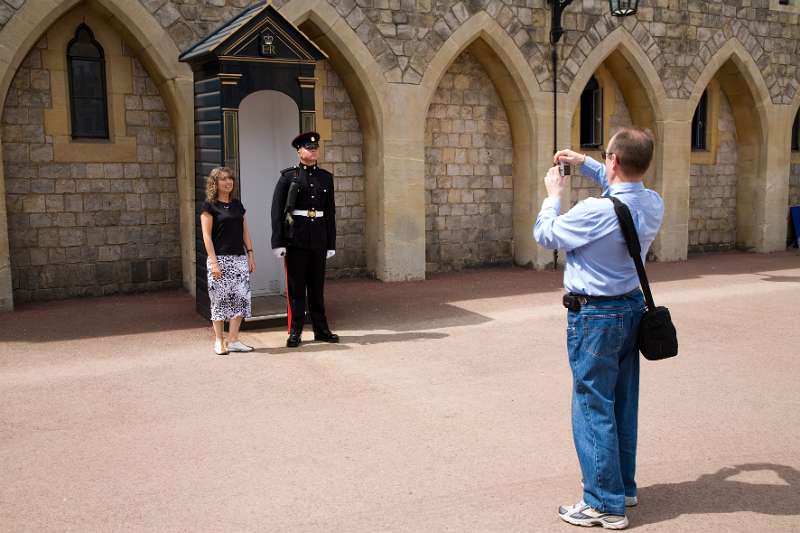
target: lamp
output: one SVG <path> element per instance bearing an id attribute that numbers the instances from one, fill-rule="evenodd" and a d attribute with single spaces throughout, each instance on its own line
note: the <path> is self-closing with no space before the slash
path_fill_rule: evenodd
<path id="1" fill-rule="evenodd" d="M 550 43 L 551 44 L 553 107 L 553 137 L 554 155 L 557 151 L 557 90 L 558 68 L 558 59 L 557 44 L 564 32 L 561 22 L 562 15 L 565 8 L 571 4 L 573 0 L 548 0 L 548 3 L 551 7 L 551 20 Z M 622 17 L 633 15 L 637 12 L 639 0 L 609 0 L 610 10 L 612 16 Z M 557 269 L 558 250 L 554 250 L 554 254 L 553 269 Z"/>
<path id="2" fill-rule="evenodd" d="M 636 13 L 638 8 L 639 0 L 609 0 L 610 10 L 612 16 L 622 17 L 632 15 Z"/>

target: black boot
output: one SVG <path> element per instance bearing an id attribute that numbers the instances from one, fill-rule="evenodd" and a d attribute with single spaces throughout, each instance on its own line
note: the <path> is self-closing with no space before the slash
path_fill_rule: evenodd
<path id="1" fill-rule="evenodd" d="M 286 345 L 289 348 L 293 348 L 298 347 L 301 343 L 301 332 L 295 331 L 291 331 L 287 340 Z"/>
<path id="2" fill-rule="evenodd" d="M 331 343 L 339 343 L 339 336 L 333 333 L 327 328 L 315 331 L 314 340 L 321 341 Z"/>

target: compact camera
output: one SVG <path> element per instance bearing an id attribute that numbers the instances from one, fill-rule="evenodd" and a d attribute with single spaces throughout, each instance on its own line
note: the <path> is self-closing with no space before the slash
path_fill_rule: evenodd
<path id="1" fill-rule="evenodd" d="M 559 161 L 558 164 L 559 168 L 559 172 L 562 177 L 571 175 L 571 166 L 563 161 Z"/>

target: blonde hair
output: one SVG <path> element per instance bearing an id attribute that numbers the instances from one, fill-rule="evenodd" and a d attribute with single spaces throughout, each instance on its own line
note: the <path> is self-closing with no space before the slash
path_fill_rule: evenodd
<path id="1" fill-rule="evenodd" d="M 223 175 L 227 175 L 235 179 L 235 174 L 231 168 L 222 166 L 214 168 L 207 177 L 206 186 L 206 194 L 209 202 L 216 202 L 218 198 L 218 181 Z M 235 190 L 235 181 L 234 184 L 234 189 L 232 195 Z"/>

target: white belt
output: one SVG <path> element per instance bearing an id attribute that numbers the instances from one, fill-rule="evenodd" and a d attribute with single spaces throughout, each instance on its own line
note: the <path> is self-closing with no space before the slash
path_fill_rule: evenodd
<path id="1" fill-rule="evenodd" d="M 309 210 L 292 210 L 291 214 L 295 216 L 304 216 L 310 218 L 317 218 L 323 216 L 323 211 L 319 211 L 313 209 Z"/>

